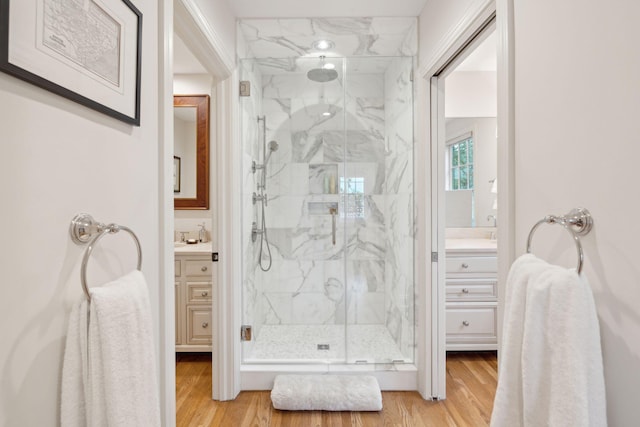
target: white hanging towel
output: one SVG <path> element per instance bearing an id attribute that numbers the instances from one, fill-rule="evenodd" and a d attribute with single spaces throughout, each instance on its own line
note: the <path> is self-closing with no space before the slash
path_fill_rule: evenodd
<path id="1" fill-rule="evenodd" d="M 86 320 L 83 324 L 82 313 L 86 313 L 87 302 L 83 301 L 74 308 L 70 321 L 63 371 L 61 422 L 62 426 L 143 426 L 156 427 L 160 425 L 159 393 L 158 389 L 150 305 L 146 281 L 140 271 L 133 271 L 120 279 L 90 290 L 91 300 L 89 304 L 88 335 L 86 335 Z M 83 358 L 83 339 L 88 339 L 88 354 Z M 69 399 L 76 399 L 83 403 L 74 403 Z M 80 363 L 80 369 L 74 374 L 72 370 L 77 368 Z"/>
<path id="2" fill-rule="evenodd" d="M 492 427 L 584 426 L 597 427 L 607 426 L 604 378 L 598 321 L 592 293 L 587 281 L 573 270 L 551 265 L 527 253 L 512 264 L 507 283 L 502 349 L 500 356 L 499 379 L 491 422 Z"/>

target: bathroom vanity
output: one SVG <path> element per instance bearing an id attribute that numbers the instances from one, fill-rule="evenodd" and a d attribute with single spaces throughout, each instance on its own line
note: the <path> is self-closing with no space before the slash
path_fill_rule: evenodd
<path id="1" fill-rule="evenodd" d="M 447 238 L 446 243 L 446 350 L 470 351 L 497 350 L 497 260 L 496 241 L 488 238 Z"/>
<path id="2" fill-rule="evenodd" d="M 175 248 L 175 307 L 176 317 L 175 322 L 176 352 L 192 352 L 211 351 L 212 335 L 211 319 L 213 296 L 213 283 L 211 267 L 211 243 L 201 243 L 193 245 L 180 245 Z"/>

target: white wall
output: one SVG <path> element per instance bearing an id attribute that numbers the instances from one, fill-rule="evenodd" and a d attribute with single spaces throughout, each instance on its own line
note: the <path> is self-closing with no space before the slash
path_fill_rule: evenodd
<path id="1" fill-rule="evenodd" d="M 449 118 L 458 117 L 496 117 L 497 113 L 497 98 L 496 71 L 455 71 L 446 77 L 445 100 L 445 117 Z"/>
<path id="2" fill-rule="evenodd" d="M 640 17 L 640 3 L 616 0 L 603 8 L 601 2 L 569 0 L 560 3 L 549 0 L 510 0 L 514 5 L 515 72 L 516 180 L 516 248 L 523 254 L 528 231 L 535 222 L 548 213 L 562 214 L 576 206 L 588 207 L 595 218 L 595 227 L 591 234 L 583 239 L 586 258 L 584 272 L 594 292 L 600 323 L 603 349 L 609 426 L 634 426 L 640 417 L 636 390 L 640 380 L 640 315 L 637 307 L 640 300 L 640 271 L 637 260 L 640 228 L 633 225 L 633 215 L 640 207 L 635 182 L 640 146 L 637 142 L 640 126 L 636 116 L 640 108 L 640 59 L 636 53 L 640 30 L 636 24 Z M 569 266 L 574 265 L 576 255 L 570 239 L 563 230 L 548 227 L 536 234 L 534 252 L 541 257 Z M 460 6 L 445 0 L 431 2 L 421 16 L 421 28 L 440 28 L 439 35 L 430 34 L 421 42 L 423 57 L 421 63 L 429 61 L 429 46 L 434 46 L 456 23 L 456 19 L 449 19 L 449 27 L 438 22 L 439 17 L 426 12 L 446 9 L 442 16 L 460 15 Z"/>
<path id="3" fill-rule="evenodd" d="M 208 22 L 210 26 L 208 30 L 212 33 L 212 38 L 217 41 L 216 45 L 217 53 L 230 65 L 234 64 L 236 47 L 236 17 L 226 1 L 220 0 L 210 1 L 212 0 L 180 0 L 186 3 L 194 3 L 202 13 L 202 17 Z"/>
<path id="4" fill-rule="evenodd" d="M 430 59 L 440 46 L 442 39 L 449 34 L 458 23 L 462 15 L 479 0 L 459 0 L 453 1 L 429 0 L 426 4 L 419 17 L 419 64 L 422 68 L 428 59 Z"/>
<path id="5" fill-rule="evenodd" d="M 144 254 L 143 271 L 150 286 L 156 343 L 159 335 L 159 215 L 158 52 L 158 2 L 149 0 L 137 0 L 135 5 L 143 14 L 143 62 L 141 127 L 132 127 L 0 72 L 0 144 L 2 151 L 0 198 L 2 202 L 2 244 L 0 248 L 0 268 L 3 277 L 0 294 L 0 426 L 55 426 L 59 424 L 60 383 L 63 353 L 69 312 L 72 305 L 84 297 L 80 284 L 79 269 L 84 248 L 71 243 L 68 232 L 70 220 L 77 212 L 89 212 L 99 221 L 120 223 L 132 228 L 139 237 Z M 128 236 L 123 234 L 102 238 L 89 263 L 89 285 L 93 286 L 123 274 L 136 267 L 135 247 Z"/>
<path id="6" fill-rule="evenodd" d="M 548 213 L 563 213 L 576 206 L 585 206 L 593 214 L 595 225 L 592 234 L 583 239 L 586 258 L 585 272 L 596 298 L 602 337 L 609 426 L 636 426 L 640 415 L 637 392 L 640 381 L 640 278 L 639 257 L 640 227 L 634 225 L 633 213 L 640 209 L 637 187 L 637 160 L 640 156 L 640 122 L 637 117 L 640 107 L 640 58 L 636 41 L 640 39 L 640 2 L 614 0 L 603 7 L 602 2 L 569 0 L 560 3 L 552 0 L 519 0 L 515 2 L 516 184 L 516 248 L 524 248 L 529 226 Z M 536 236 L 535 252 L 548 260 L 562 254 L 563 265 L 574 265 L 576 256 L 575 250 L 561 229 L 546 236 Z"/>

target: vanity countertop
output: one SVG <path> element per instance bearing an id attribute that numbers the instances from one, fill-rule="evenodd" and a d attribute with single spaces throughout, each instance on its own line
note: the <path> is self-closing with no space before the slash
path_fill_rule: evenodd
<path id="1" fill-rule="evenodd" d="M 445 248 L 447 253 L 469 252 L 480 253 L 495 253 L 497 248 L 497 242 L 498 241 L 484 238 L 453 238 L 449 239 L 446 239 Z"/>
<path id="2" fill-rule="evenodd" d="M 177 255 L 201 255 L 209 253 L 209 255 L 212 251 L 212 244 L 211 242 L 192 244 L 185 244 L 178 242 L 174 242 L 174 253 Z"/>

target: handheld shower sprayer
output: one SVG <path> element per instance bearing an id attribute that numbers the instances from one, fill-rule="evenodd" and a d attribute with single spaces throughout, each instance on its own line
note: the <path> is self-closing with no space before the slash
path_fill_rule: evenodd
<path id="1" fill-rule="evenodd" d="M 279 147 L 279 144 L 274 140 L 273 140 L 269 142 L 268 146 L 269 150 L 264 160 L 263 166 L 267 164 L 273 152 L 277 151 Z"/>
<path id="2" fill-rule="evenodd" d="M 279 145 L 275 140 L 271 140 L 269 144 L 269 150 L 265 155 L 265 156 L 264 160 L 262 164 L 259 164 L 255 161 L 252 162 L 252 172 L 254 173 L 258 170 L 264 170 L 273 152 L 278 150 L 279 146 Z"/>

